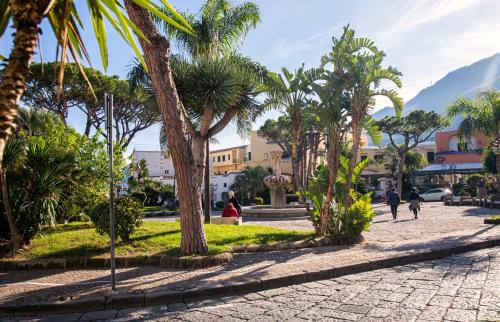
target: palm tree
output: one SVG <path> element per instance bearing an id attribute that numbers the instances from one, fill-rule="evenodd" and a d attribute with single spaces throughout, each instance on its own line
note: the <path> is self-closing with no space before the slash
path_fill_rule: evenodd
<path id="1" fill-rule="evenodd" d="M 5 150 L 0 169 L 0 177 L 2 193 L 2 199 L 8 223 L 9 223 L 10 237 L 10 245 L 11 255 L 14 255 L 16 250 L 22 245 L 23 237 L 19 232 L 17 221 L 13 214 L 11 203 L 9 199 L 9 192 L 7 180 L 7 173 L 9 169 L 16 166 L 25 156 L 23 142 L 19 140 L 9 140 L 6 145 Z"/>
<path id="2" fill-rule="evenodd" d="M 263 179 L 271 173 L 262 166 L 257 166 L 255 167 L 247 167 L 239 174 L 235 177 L 235 181 L 231 187 L 231 189 L 237 191 L 243 196 L 245 192 L 248 193 L 248 197 L 252 200 L 256 197 L 258 193 L 266 190 L 265 184 Z"/>
<path id="3" fill-rule="evenodd" d="M 487 137 L 495 154 L 497 173 L 500 173 L 500 153 L 498 153 L 500 143 L 500 91 L 489 90 L 491 91 L 479 93 L 474 100 L 461 97 L 459 98 L 447 108 L 447 115 L 452 118 L 459 116 L 463 117 L 458 129 L 458 134 L 461 139 L 469 140 L 476 133 L 481 133 Z"/>
<path id="4" fill-rule="evenodd" d="M 448 106 L 447 111 L 448 116 L 452 118 L 459 116 L 464 117 L 458 128 L 458 133 L 461 138 L 465 139 L 469 139 L 478 132 L 484 134 L 490 141 L 500 137 L 500 91 L 493 91 L 493 90 L 478 94 L 474 100 L 461 97 L 457 98 L 455 102 Z"/>
<path id="5" fill-rule="evenodd" d="M 290 121 L 291 154 L 293 174 L 293 181 L 295 189 L 301 193 L 302 199 L 304 195 L 303 185 L 300 183 L 299 176 L 300 159 L 298 154 L 299 148 L 300 135 L 303 125 L 304 110 L 307 106 L 307 98 L 310 92 L 310 86 L 313 81 L 319 78 L 319 74 L 321 73 L 321 69 L 316 69 L 304 70 L 304 65 L 292 73 L 287 68 L 282 68 L 282 75 L 272 72 L 269 73 L 270 80 L 266 85 L 266 90 L 269 96 L 264 103 L 264 106 L 268 108 L 277 108 L 283 110 L 288 117 Z"/>
<path id="6" fill-rule="evenodd" d="M 58 74 L 59 85 L 61 86 L 64 74 L 64 66 L 71 56 L 78 66 L 82 74 L 87 77 L 80 62 L 82 57 L 90 60 L 81 34 L 82 23 L 74 0 L 41 0 L 35 1 L 12 0 L 0 2 L 0 39 L 4 34 L 11 21 L 15 29 L 13 40 L 13 46 L 7 63 L 1 74 L 0 83 L 0 164 L 7 140 L 13 131 L 15 119 L 18 112 L 18 103 L 25 90 L 25 84 L 41 30 L 40 26 L 44 18 L 48 19 L 58 44 L 58 58 L 61 63 Z M 107 43 L 105 21 L 109 22 L 118 32 L 128 45 L 132 47 L 141 60 L 143 59 L 132 33 L 132 30 L 143 39 L 143 35 L 127 16 L 120 1 L 95 0 L 86 2 L 95 36 L 99 45 L 102 63 L 106 70 L 108 64 Z M 192 32 L 188 23 L 170 6 L 168 6 L 169 16 L 160 11 L 152 0 L 133 0 L 137 5 L 175 27 L 183 30 L 187 33 Z"/>
<path id="7" fill-rule="evenodd" d="M 258 67 L 248 59 L 232 53 L 222 55 L 206 54 L 198 55 L 199 51 L 194 51 L 195 55 L 171 65 L 170 44 L 167 38 L 161 35 L 151 16 L 142 8 L 136 5 L 130 0 L 126 0 L 125 5 L 131 19 L 148 39 L 155 41 L 151 43 L 139 38 L 144 54 L 144 58 L 148 67 L 150 80 L 153 85 L 165 128 L 175 168 L 181 206 L 181 252 L 187 255 L 195 253 L 205 253 L 208 249 L 202 221 L 201 192 L 205 162 L 206 141 L 222 130 L 235 117 L 238 124 L 250 123 L 257 105 L 254 97 L 259 93 L 257 86 L 265 69 Z M 235 34 L 240 34 L 239 39 L 252 27 L 246 24 L 226 25 L 234 30 L 228 32 L 219 30 L 221 25 L 214 23 L 232 19 L 223 17 L 234 11 L 228 10 L 229 2 L 223 1 L 208 1 L 206 9 L 202 9 L 202 16 L 209 12 L 213 14 L 213 24 L 205 26 L 210 33 L 206 35 L 221 35 L 212 37 L 219 43 L 221 39 L 234 39 Z M 187 32 L 174 39 L 189 38 L 188 44 L 205 38 L 193 32 L 193 37 L 189 37 Z M 192 116 L 198 116 L 201 120 L 198 129 L 192 121 Z M 184 20 L 195 21 L 196 17 L 191 15 Z"/>
<path id="8" fill-rule="evenodd" d="M 350 74 L 352 78 L 352 86 L 349 90 L 351 97 L 350 111 L 352 134 L 352 143 L 351 154 L 352 158 L 349 161 L 349 174 L 346 181 L 346 188 L 348 192 L 352 184 L 352 172 L 359 155 L 360 143 L 363 127 L 371 127 L 374 131 L 373 122 L 370 117 L 370 113 L 376 96 L 385 96 L 392 102 L 393 106 L 396 110 L 396 114 L 399 116 L 403 107 L 403 101 L 394 90 L 379 89 L 382 80 L 388 81 L 400 88 L 402 85 L 400 78 L 401 73 L 392 67 L 384 68 L 380 66 L 386 54 L 378 50 L 372 45 L 372 50 L 373 54 L 359 53 L 353 56 L 350 61 Z M 351 198 L 346 198 L 345 203 L 347 209 L 350 204 Z"/>

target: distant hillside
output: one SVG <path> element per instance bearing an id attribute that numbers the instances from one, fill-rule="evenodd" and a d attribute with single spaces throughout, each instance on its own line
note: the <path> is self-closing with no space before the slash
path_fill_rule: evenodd
<path id="1" fill-rule="evenodd" d="M 405 115 L 415 110 L 421 109 L 427 111 L 434 111 L 442 115 L 446 114 L 446 107 L 458 97 L 474 97 L 478 92 L 489 89 L 493 89 L 500 90 L 500 53 L 476 62 L 471 65 L 460 68 L 451 72 L 431 86 L 422 90 L 412 99 L 405 103 L 403 113 Z M 394 108 L 386 107 L 374 113 L 373 117 L 378 120 L 390 115 L 395 115 Z M 456 128 L 460 120 L 456 118 L 448 130 Z M 381 143 L 384 145 L 388 143 L 388 138 L 384 136 Z"/>
<path id="2" fill-rule="evenodd" d="M 420 109 L 428 111 L 435 111 L 441 114 L 445 113 L 446 106 L 452 102 L 458 97 L 473 97 L 480 91 L 491 88 L 500 89 L 500 53 L 476 62 L 471 65 L 460 68 L 451 72 L 431 86 L 422 90 L 412 99 L 405 104 L 403 114 L 407 114 L 415 110 Z M 393 108 L 386 107 L 373 114 L 374 119 L 380 119 L 388 115 L 395 115 Z"/>

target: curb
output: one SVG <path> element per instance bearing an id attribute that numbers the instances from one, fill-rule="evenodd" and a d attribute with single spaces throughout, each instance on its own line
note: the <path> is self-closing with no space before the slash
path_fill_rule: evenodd
<path id="1" fill-rule="evenodd" d="M 175 269 L 185 269 L 206 268 L 221 265 L 233 261 L 233 254 L 229 252 L 224 252 L 216 255 L 206 256 L 180 257 L 164 255 L 139 256 L 129 257 L 119 256 L 115 257 L 115 262 L 116 268 L 124 268 L 148 266 L 149 265 Z M 26 260 L 19 261 L 7 260 L 0 260 L 0 270 L 18 270 L 41 269 L 109 269 L 110 265 L 110 258 L 56 258 L 54 259 Z"/>
<path id="2" fill-rule="evenodd" d="M 374 270 L 410 264 L 423 261 L 439 259 L 460 253 L 464 253 L 492 247 L 500 246 L 500 238 L 474 242 L 469 244 L 433 249 L 422 252 L 361 262 L 339 267 L 335 267 L 323 270 L 310 271 L 284 276 L 223 283 L 211 288 L 198 288 L 181 291 L 163 291 L 147 293 L 130 293 L 82 298 L 71 298 L 66 300 L 41 302 L 28 304 L 16 303 L 6 303 L 0 304 L 0 316 L 26 316 L 51 313 L 61 314 L 68 313 L 84 312 L 100 310 L 126 308 L 187 302 L 197 299 L 215 297 L 221 297 L 260 291 L 273 288 L 288 286 L 301 283 L 339 277 Z"/>
<path id="3" fill-rule="evenodd" d="M 329 239 L 320 236 L 320 238 L 300 240 L 293 242 L 284 242 L 272 244 L 262 244 L 233 246 L 229 247 L 229 251 L 214 255 L 208 256 L 180 257 L 164 255 L 136 256 L 132 257 L 120 256 L 115 257 L 115 262 L 116 268 L 124 268 L 150 266 L 160 266 L 165 268 L 182 269 L 193 269 L 206 268 L 221 265 L 233 261 L 233 253 L 266 252 L 270 251 L 287 250 L 326 246 L 330 245 Z M 109 269 L 110 265 L 110 258 L 54 258 L 52 259 L 24 260 L 17 261 L 11 260 L 0 260 L 0 271 L 5 270 L 53 269 Z"/>

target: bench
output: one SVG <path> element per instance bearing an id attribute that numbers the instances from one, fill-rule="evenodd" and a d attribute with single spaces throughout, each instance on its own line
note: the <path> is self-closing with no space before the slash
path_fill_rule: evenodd
<path id="1" fill-rule="evenodd" d="M 242 219 L 240 216 L 239 218 L 235 217 L 211 217 L 210 219 L 210 223 L 213 224 L 217 224 L 236 225 L 242 225 Z"/>

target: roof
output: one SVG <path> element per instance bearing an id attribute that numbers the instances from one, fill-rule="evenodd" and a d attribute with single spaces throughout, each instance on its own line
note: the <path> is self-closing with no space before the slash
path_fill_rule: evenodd
<path id="1" fill-rule="evenodd" d="M 248 147 L 250 145 L 246 144 L 248 145 L 235 146 L 221 149 L 210 151 L 210 153 L 215 153 L 219 152 L 228 151 L 235 149 L 244 149 Z"/>
<path id="2" fill-rule="evenodd" d="M 418 170 L 416 174 L 422 175 L 425 174 L 442 174 L 451 173 L 455 174 L 462 173 L 467 173 L 484 172 L 485 170 L 482 163 L 460 163 L 456 164 L 434 164 L 426 167 L 420 170 Z"/>

